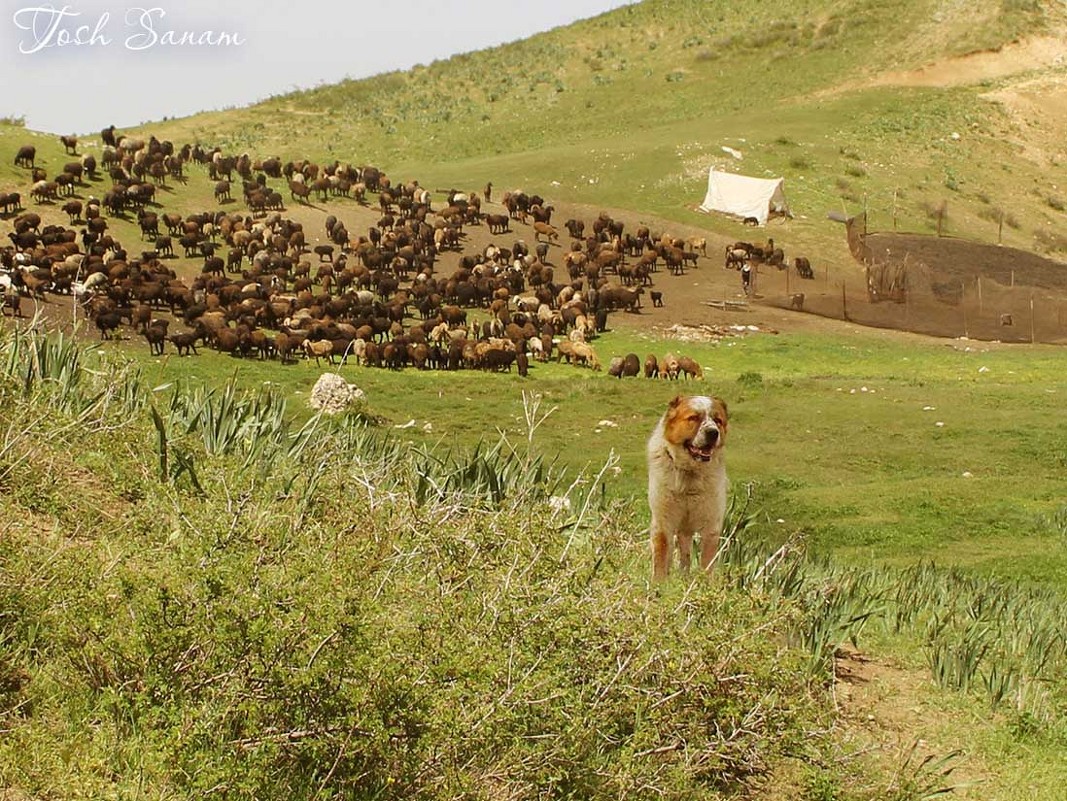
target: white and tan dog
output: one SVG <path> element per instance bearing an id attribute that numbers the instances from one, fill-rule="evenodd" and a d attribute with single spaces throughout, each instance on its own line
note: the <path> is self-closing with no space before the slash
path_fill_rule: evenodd
<path id="1" fill-rule="evenodd" d="M 669 404 L 648 442 L 650 529 L 653 558 L 653 579 L 665 579 L 670 569 L 672 544 L 677 548 L 680 569 L 689 570 L 694 536 L 699 534 L 701 541 L 700 567 L 706 570 L 713 562 L 717 553 L 724 522 L 727 494 L 727 480 L 723 451 L 728 427 L 727 406 L 721 399 L 705 396 L 677 396 Z"/>

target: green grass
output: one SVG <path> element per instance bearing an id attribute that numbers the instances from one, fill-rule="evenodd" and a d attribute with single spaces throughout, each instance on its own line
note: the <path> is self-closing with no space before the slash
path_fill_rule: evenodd
<path id="1" fill-rule="evenodd" d="M 721 344 L 668 343 L 618 331 L 603 337 L 595 344 L 604 361 L 614 354 L 678 351 L 694 356 L 705 368 L 706 382 L 686 385 L 640 379 L 620 381 L 565 365 L 535 365 L 528 381 L 508 374 L 394 372 L 349 366 L 339 371 L 369 394 L 369 410 L 388 427 L 415 423 L 398 434 L 420 444 L 464 447 L 495 442 L 501 433 L 518 442 L 523 437 L 523 393 L 537 393 L 553 415 L 541 431 L 538 446 L 574 471 L 601 463 L 611 450 L 620 456 L 620 473 L 611 488 L 620 498 L 644 495 L 644 442 L 668 399 L 680 391 L 714 392 L 726 398 L 731 410 L 730 471 L 735 488 L 755 483 L 760 505 L 784 536 L 801 531 L 817 551 L 861 563 L 909 563 L 921 558 L 1061 587 L 1067 579 L 1067 551 L 1042 520 L 1063 505 L 1062 476 L 1067 463 L 1067 423 L 1057 411 L 1067 390 L 1058 349 L 975 345 L 902 344 L 883 334 L 858 332 L 844 336 L 762 335 L 724 340 Z M 145 367 L 153 385 L 181 379 L 215 385 L 234 374 L 246 388 L 271 383 L 293 401 L 298 415 L 320 371 L 303 362 L 286 367 L 206 354 L 197 359 L 156 360 Z M 756 387 L 738 380 L 748 372 L 763 378 Z M 597 425 L 606 419 L 618 427 Z"/>

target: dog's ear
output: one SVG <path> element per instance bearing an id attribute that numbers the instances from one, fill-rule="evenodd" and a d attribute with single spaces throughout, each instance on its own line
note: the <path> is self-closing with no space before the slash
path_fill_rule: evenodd
<path id="1" fill-rule="evenodd" d="M 716 409 L 722 417 L 724 428 L 728 423 L 728 411 L 726 402 L 717 397 L 712 400 Z"/>
<path id="2" fill-rule="evenodd" d="M 668 405 L 668 410 L 673 410 L 677 408 L 681 403 L 683 399 L 681 395 L 679 394 L 672 399 Z"/>

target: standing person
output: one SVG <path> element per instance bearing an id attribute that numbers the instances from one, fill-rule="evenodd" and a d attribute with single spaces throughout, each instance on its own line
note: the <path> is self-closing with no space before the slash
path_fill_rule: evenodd
<path id="1" fill-rule="evenodd" d="M 746 260 L 741 268 L 741 275 L 742 285 L 745 296 L 747 296 L 751 293 L 752 283 L 752 270 L 750 262 Z"/>

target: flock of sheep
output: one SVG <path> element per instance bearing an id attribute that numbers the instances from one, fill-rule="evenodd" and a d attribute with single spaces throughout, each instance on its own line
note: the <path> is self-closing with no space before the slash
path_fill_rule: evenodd
<path id="1" fill-rule="evenodd" d="M 31 198 L 45 208 L 63 197 L 71 225 L 44 224 L 41 213 L 26 210 L 18 193 L 0 195 L 0 215 L 12 219 L 11 244 L 0 249 L 0 285 L 5 313 L 20 315 L 25 297 L 42 303 L 49 294 L 70 295 L 104 338 L 115 337 L 124 325 L 137 331 L 157 356 L 171 345 L 179 355 L 196 354 L 198 345 L 242 357 L 344 361 L 389 368 L 512 370 L 525 375 L 531 360 L 554 360 L 601 369 L 592 341 L 606 329 L 609 312 L 639 310 L 646 290 L 655 305 L 664 301 L 652 282 L 661 265 L 677 276 L 706 256 L 706 241 L 627 227 L 603 213 L 590 222 L 571 218 L 563 224 L 571 243 L 563 246 L 550 204 L 537 195 L 509 191 L 493 204 L 491 183 L 480 192 L 446 191 L 443 203 L 432 205 L 431 193 L 414 181 L 394 184 L 379 168 L 226 155 L 220 149 L 117 136 L 113 127 L 104 130 L 101 164 L 89 153 L 50 177 L 37 167 L 34 147 L 20 149 L 15 164 L 31 171 Z M 285 215 L 281 181 L 297 204 L 346 196 L 377 217 L 360 233 L 333 214 L 327 215 L 320 235 Z M 202 168 L 213 182 L 217 208 L 190 215 L 168 213 L 160 206 L 161 187 L 184 184 L 190 165 Z M 702 377 L 700 366 L 683 357 L 647 358 L 642 368 L 635 354 L 611 360 L 607 371 L 614 376 Z M 199 265 L 199 273 L 185 280 L 169 265 L 176 248 Z M 118 218 L 136 224 L 141 236 L 136 243 L 118 241 L 110 224 Z M 494 243 L 476 250 L 467 245 L 470 226 L 488 226 Z M 92 190 L 111 181 L 101 197 L 75 198 L 73 190 L 88 186 Z M 533 249 L 521 238 L 503 242 L 520 225 L 532 235 Z M 62 137 L 66 153 L 77 156 L 77 139 Z M 225 210 L 242 198 L 245 211 Z"/>

